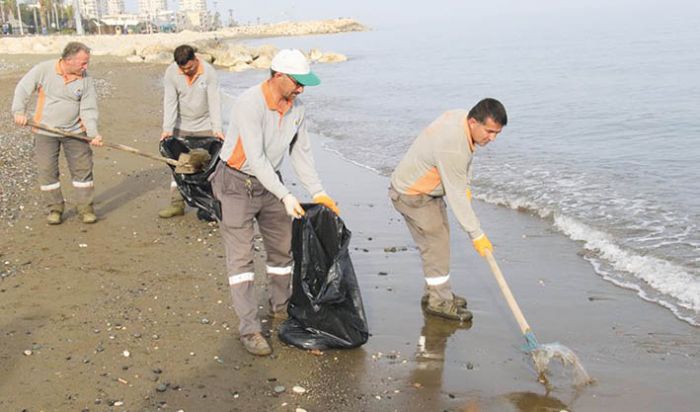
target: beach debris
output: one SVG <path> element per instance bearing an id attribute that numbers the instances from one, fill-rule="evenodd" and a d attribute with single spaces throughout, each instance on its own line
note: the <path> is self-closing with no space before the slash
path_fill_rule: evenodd
<path id="1" fill-rule="evenodd" d="M 31 356 L 33 354 L 32 350 L 24 350 L 23 353 L 26 356 Z"/>
<path id="2" fill-rule="evenodd" d="M 408 250 L 408 248 L 404 246 L 390 246 L 392 247 L 388 247 L 384 248 L 384 252 L 387 253 L 394 253 Z"/>
<path id="3" fill-rule="evenodd" d="M 122 353 L 123 356 L 128 358 L 129 356 L 130 358 L 130 352 L 128 350 L 124 350 Z"/>
<path id="4" fill-rule="evenodd" d="M 195 148 L 186 153 L 181 153 L 177 160 L 178 165 L 174 168 L 176 173 L 191 174 L 201 171 L 203 167 L 209 163 L 211 159 L 211 156 L 207 150 L 200 148 Z"/>

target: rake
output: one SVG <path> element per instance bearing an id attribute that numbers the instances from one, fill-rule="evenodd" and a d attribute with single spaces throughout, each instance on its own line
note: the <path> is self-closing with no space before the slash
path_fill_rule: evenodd
<path id="1" fill-rule="evenodd" d="M 573 380 L 576 386 L 583 386 L 593 382 L 575 353 L 567 347 L 559 343 L 540 344 L 534 334 L 517 303 L 495 259 L 490 251 L 486 249 L 485 257 L 500 288 L 515 318 L 526 341 L 523 349 L 532 356 L 535 368 L 538 374 L 538 380 L 546 386 L 549 386 L 549 372 L 548 367 L 551 360 L 555 359 L 559 359 L 564 367 L 571 367 Z"/>

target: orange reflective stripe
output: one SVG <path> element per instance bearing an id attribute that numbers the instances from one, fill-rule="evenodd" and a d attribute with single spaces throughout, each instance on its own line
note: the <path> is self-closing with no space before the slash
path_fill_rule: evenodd
<path id="1" fill-rule="evenodd" d="M 46 97 L 43 88 L 40 86 L 38 89 L 38 97 L 35 112 L 33 119 L 35 123 L 40 123 L 42 118 L 43 110 L 45 103 L 45 99 Z"/>
<path id="2" fill-rule="evenodd" d="M 240 170 L 246 160 L 246 155 L 242 143 L 241 137 L 239 134 L 236 145 L 231 155 L 227 161 L 227 164 L 231 167 Z"/>
<path id="3" fill-rule="evenodd" d="M 434 167 L 429 170 L 410 187 L 408 189 L 405 194 L 412 195 L 426 194 L 430 193 L 437 187 L 441 184 L 441 179 L 438 171 L 436 167 Z"/>

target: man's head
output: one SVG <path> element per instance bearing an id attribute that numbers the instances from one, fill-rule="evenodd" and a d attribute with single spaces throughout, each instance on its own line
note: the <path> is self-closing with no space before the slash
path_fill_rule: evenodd
<path id="1" fill-rule="evenodd" d="M 469 112 L 467 116 L 467 121 L 471 137 L 474 143 L 480 146 L 484 146 L 493 141 L 502 130 L 503 127 L 507 125 L 507 115 L 504 105 L 497 100 L 492 98 L 485 98 L 476 104 Z"/>
<path id="2" fill-rule="evenodd" d="M 305 86 L 315 86 L 320 84 L 320 79 L 311 71 L 309 63 L 305 56 L 299 50 L 293 49 L 283 49 L 276 54 L 272 60 L 271 65 L 271 79 L 284 98 L 290 101 L 303 92 Z"/>
<path id="3" fill-rule="evenodd" d="M 194 75 L 197 71 L 199 64 L 198 60 L 196 59 L 195 50 L 194 48 L 188 45 L 181 45 L 175 49 L 173 54 L 175 62 L 185 75 L 190 76 Z"/>
<path id="4" fill-rule="evenodd" d="M 69 42 L 64 49 L 61 57 L 63 64 L 63 68 L 66 74 L 81 75 L 87 70 L 90 57 L 90 49 L 85 44 L 78 42 Z"/>

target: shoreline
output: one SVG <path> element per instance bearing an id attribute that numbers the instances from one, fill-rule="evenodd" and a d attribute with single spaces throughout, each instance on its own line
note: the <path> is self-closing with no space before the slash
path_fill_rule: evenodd
<path id="1" fill-rule="evenodd" d="M 601 279 L 579 254 L 581 247 L 533 215 L 476 201 L 477 214 L 496 248 L 495 255 L 534 332 L 543 343 L 558 340 L 574 350 L 597 383 L 577 394 L 564 386 L 549 394 L 537 383 L 527 356 L 520 352 L 522 337 L 487 267 L 458 226 L 452 223 L 452 282 L 456 292 L 465 295 L 476 318 L 468 327 L 423 317 L 418 303 L 423 290 L 420 262 L 407 229 L 386 198 L 387 179 L 322 149 L 323 138 L 315 136 L 314 157 L 325 188 L 339 203 L 343 219 L 353 233 L 350 253 L 359 280 L 372 337 L 364 347 L 348 351 L 329 351 L 319 357 L 282 345 L 273 333 L 274 356 L 260 359 L 245 354 L 237 340 L 236 319 L 230 307 L 220 235 L 216 227 L 199 222 L 190 209 L 182 219 L 159 220 L 156 210 L 168 202 L 169 172 L 165 165 L 100 147 L 95 150 L 96 210 L 102 220 L 92 226 L 81 225 L 71 213 L 60 227 L 46 226 L 42 210 L 30 200 L 14 225 L 1 227 L 0 258 L 17 269 L 0 282 L 0 409 L 61 410 L 118 408 L 128 410 L 296 410 L 443 410 L 534 411 L 550 408 L 557 410 L 695 410 L 698 385 L 695 375 L 700 365 L 700 329 L 681 322 L 665 309 Z M 96 56 L 90 72 L 109 83 L 109 96 L 100 100 L 100 128 L 106 139 L 155 153 L 160 129 L 163 66 L 148 64 L 135 67 L 116 59 Z M 0 76 L 2 100 L 13 92 L 20 70 Z M 28 132 L 15 129 L 3 112 L 0 134 L 27 140 Z M 301 190 L 285 162 L 284 175 L 295 192 Z M 306 395 L 292 394 L 294 384 L 307 388 Z M 288 389 L 280 395 L 273 390 L 278 384 Z M 37 190 L 30 177 L 26 190 Z M 424 352 L 419 351 L 420 336 L 424 336 Z M 18 70 L 33 63 L 28 57 Z M 37 385 L 47 389 L 36 396 Z"/>

